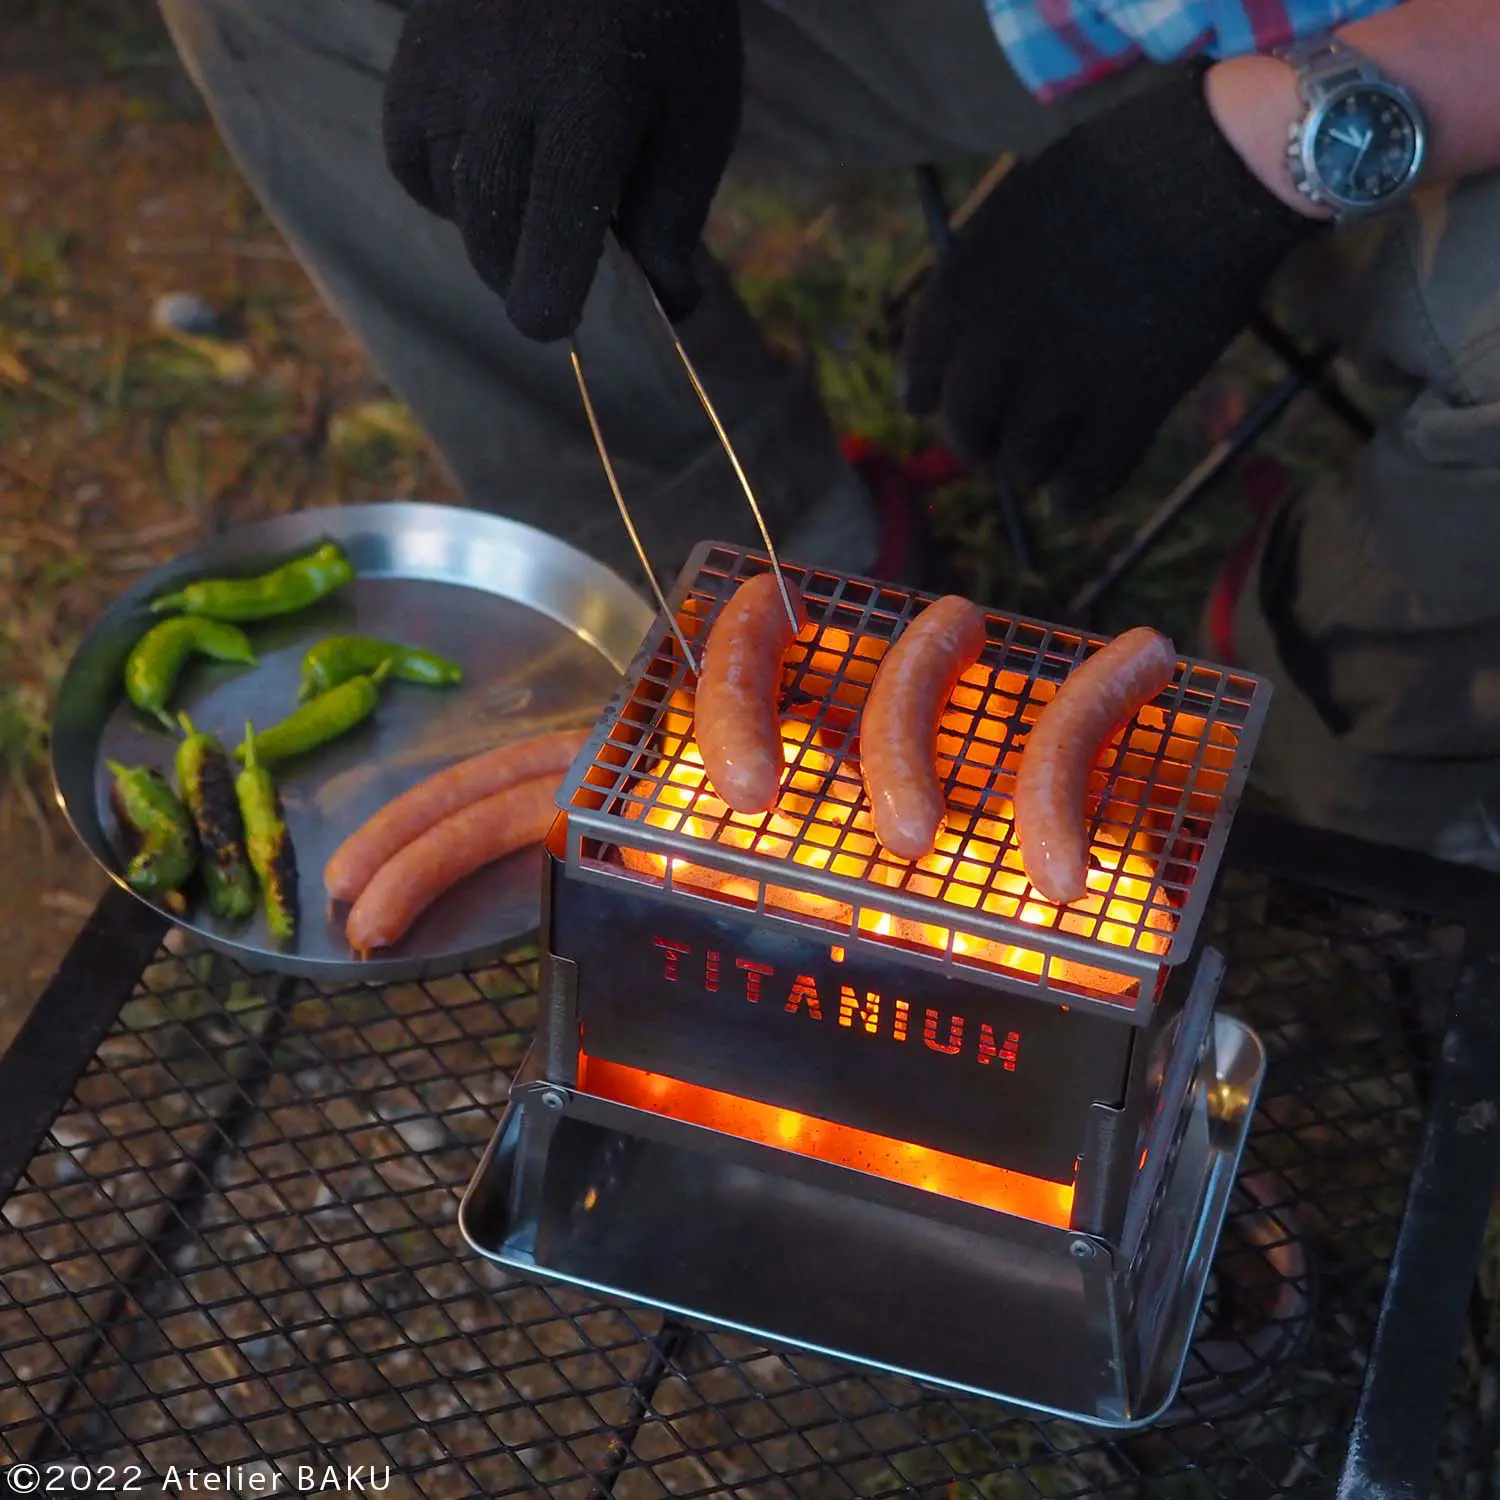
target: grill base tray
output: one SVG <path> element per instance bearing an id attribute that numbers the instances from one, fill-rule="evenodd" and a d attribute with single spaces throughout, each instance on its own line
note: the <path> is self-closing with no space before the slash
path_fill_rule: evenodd
<path id="1" fill-rule="evenodd" d="M 1156 1422 L 1175 1397 L 1264 1072 L 1264 1048 L 1243 1022 L 1214 1015 L 1213 1078 L 1201 1092 L 1201 1149 L 1181 1148 L 1167 1178 L 1158 1229 L 1157 1274 L 1117 1267 L 1110 1246 L 1093 1237 L 953 1204 L 910 1188 L 895 1192 L 847 1169 L 801 1163 L 789 1153 L 744 1142 L 725 1152 L 723 1137 L 547 1083 L 535 1048 L 460 1207 L 460 1229 L 474 1251 L 510 1269 L 654 1308 L 696 1322 L 1096 1427 L 1125 1431 Z"/>

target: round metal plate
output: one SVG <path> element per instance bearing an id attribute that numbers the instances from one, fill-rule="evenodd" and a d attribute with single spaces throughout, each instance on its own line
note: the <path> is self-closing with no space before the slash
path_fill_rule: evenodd
<path id="1" fill-rule="evenodd" d="M 268 937 L 261 912 L 244 925 L 220 923 L 196 902 L 180 926 L 253 967 L 328 979 L 408 977 L 472 966 L 537 926 L 542 856 L 534 849 L 479 871 L 427 911 L 397 949 L 362 962 L 353 958 L 343 939 L 343 911 L 328 914 L 320 880 L 324 862 L 345 836 L 388 800 L 442 766 L 510 739 L 552 728 L 591 725 L 612 692 L 652 622 L 652 610 L 623 580 L 587 555 L 534 528 L 480 512 L 421 503 L 390 502 L 303 511 L 229 532 L 143 578 L 100 618 L 72 661 L 59 690 L 52 740 L 53 777 L 59 802 L 81 840 L 117 884 L 124 885 L 105 760 L 154 765 L 170 778 L 177 739 L 133 710 L 123 691 L 122 664 L 150 622 L 149 599 L 195 577 L 255 574 L 326 539 L 340 542 L 358 570 L 354 583 L 305 612 L 245 627 L 260 659 L 253 669 L 193 660 L 180 680 L 172 705 L 234 750 L 248 720 L 265 729 L 295 709 L 301 658 L 309 646 L 325 635 L 356 633 L 422 646 L 461 663 L 466 680 L 452 689 L 388 682 L 375 715 L 340 741 L 276 768 L 300 874 L 300 934 L 283 948 Z"/>

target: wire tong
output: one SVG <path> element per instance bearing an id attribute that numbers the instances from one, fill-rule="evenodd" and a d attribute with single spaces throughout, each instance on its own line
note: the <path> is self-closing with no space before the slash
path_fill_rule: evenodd
<path id="1" fill-rule="evenodd" d="M 777 581 L 788 616 L 796 628 L 797 617 L 772 539 L 749 479 L 726 430 L 682 342 L 645 275 L 627 252 L 617 245 L 620 260 L 628 262 L 667 331 L 677 355 L 735 473 L 754 518 Z M 570 359 L 588 423 L 611 491 L 639 561 L 663 614 L 668 619 L 690 671 L 697 675 L 698 666 L 674 611 L 670 608 L 646 552 L 615 473 L 590 395 L 575 335 L 569 342 Z"/>

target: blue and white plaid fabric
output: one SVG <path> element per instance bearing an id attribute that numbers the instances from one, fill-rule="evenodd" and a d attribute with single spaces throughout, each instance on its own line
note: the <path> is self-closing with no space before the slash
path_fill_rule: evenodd
<path id="1" fill-rule="evenodd" d="M 1167 62 L 1201 52 L 1216 58 L 1270 50 L 1392 7 L 1398 0 L 987 0 L 987 8 L 998 39 L 1024 84 L 1043 101 L 1051 101 L 1141 60 Z"/>

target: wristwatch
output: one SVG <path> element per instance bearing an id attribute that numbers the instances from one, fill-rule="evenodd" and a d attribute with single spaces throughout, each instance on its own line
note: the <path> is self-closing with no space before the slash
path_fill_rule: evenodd
<path id="1" fill-rule="evenodd" d="M 1427 144 L 1427 124 L 1420 106 L 1404 88 L 1385 78 L 1369 59 L 1340 41 L 1325 37 L 1296 42 L 1278 54 L 1295 69 L 1306 112 L 1291 125 L 1287 154 L 1295 186 L 1313 202 L 1331 208 L 1336 219 L 1359 217 L 1385 209 L 1412 190 L 1422 168 Z"/>

